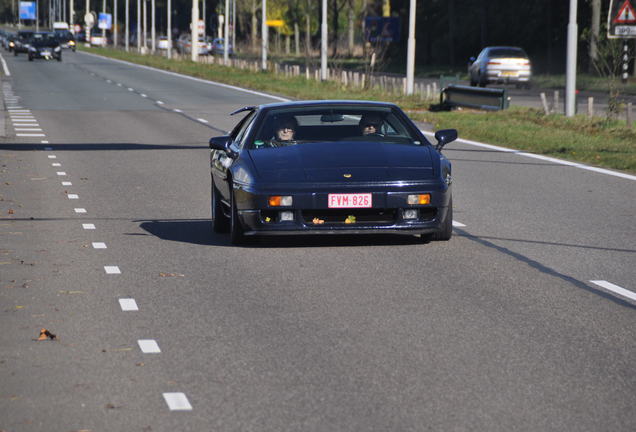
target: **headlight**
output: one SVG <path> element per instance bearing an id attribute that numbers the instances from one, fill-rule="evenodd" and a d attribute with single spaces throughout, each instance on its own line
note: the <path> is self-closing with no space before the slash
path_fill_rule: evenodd
<path id="1" fill-rule="evenodd" d="M 34 52 L 37 50 L 35 48 L 31 47 L 29 47 L 29 50 Z"/>
<path id="2" fill-rule="evenodd" d="M 10 42 L 9 45 L 10 47 L 14 47 L 15 46 L 14 42 Z"/>
<path id="3" fill-rule="evenodd" d="M 75 45 L 75 41 L 72 41 L 72 40 L 67 43 L 72 46 L 73 45 Z"/>
<path id="4" fill-rule="evenodd" d="M 54 49 L 55 52 L 59 52 L 61 49 L 59 46 Z"/>

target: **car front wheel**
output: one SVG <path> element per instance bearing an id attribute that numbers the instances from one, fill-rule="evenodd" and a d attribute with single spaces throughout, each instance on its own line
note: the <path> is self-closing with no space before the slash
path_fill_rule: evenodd
<path id="1" fill-rule="evenodd" d="M 220 199 L 220 195 L 216 187 L 212 183 L 211 190 L 211 209 L 213 228 L 214 233 L 225 233 L 229 231 L 229 220 L 223 211 L 223 205 Z"/>
<path id="2" fill-rule="evenodd" d="M 440 230 L 432 235 L 431 239 L 434 241 L 448 241 L 452 237 L 452 233 L 453 227 L 452 229 L 453 210 L 452 197 L 449 202 L 446 216 Z"/>
<path id="3" fill-rule="evenodd" d="M 230 231 L 231 243 L 235 245 L 240 245 L 245 243 L 244 230 L 239 219 L 238 215 L 238 211 L 236 206 L 235 197 L 234 193 L 232 191 L 231 198 L 231 210 L 230 227 Z"/>

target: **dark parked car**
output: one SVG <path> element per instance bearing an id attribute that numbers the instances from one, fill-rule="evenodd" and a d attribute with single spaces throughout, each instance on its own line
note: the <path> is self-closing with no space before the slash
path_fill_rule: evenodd
<path id="1" fill-rule="evenodd" d="M 437 145 L 430 144 L 422 133 L 399 107 L 391 103 L 351 101 L 304 101 L 245 107 L 231 114 L 247 113 L 228 136 L 215 137 L 210 140 L 211 156 L 211 206 L 214 232 L 230 231 L 232 243 L 239 243 L 250 235 L 387 233 L 418 235 L 425 241 L 451 239 L 452 232 L 451 164 L 441 153 L 442 146 L 458 138 L 456 129 L 436 132 Z"/>
<path id="2" fill-rule="evenodd" d="M 59 61 L 62 61 L 62 50 L 59 41 L 55 35 L 48 33 L 36 33 L 29 42 L 28 55 L 29 62 L 37 58 L 40 58 L 48 60 L 53 58 Z"/>
<path id="3" fill-rule="evenodd" d="M 70 31 L 63 29 L 56 29 L 54 33 L 59 42 L 62 49 L 71 49 L 74 53 L 76 50 L 76 43 L 74 35 Z"/>
<path id="4" fill-rule="evenodd" d="M 478 85 L 484 88 L 487 84 L 496 83 L 500 83 L 504 84 L 509 83 L 514 84 L 518 87 L 524 86 L 529 87 L 531 78 L 531 64 L 528 56 L 523 49 L 516 47 L 497 46 L 493 47 L 487 47 L 482 50 L 477 58 L 471 57 L 468 70 L 471 87 Z"/>

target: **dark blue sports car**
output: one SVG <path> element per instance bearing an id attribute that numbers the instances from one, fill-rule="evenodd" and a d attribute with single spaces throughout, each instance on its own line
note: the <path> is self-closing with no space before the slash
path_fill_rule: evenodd
<path id="1" fill-rule="evenodd" d="M 230 232 L 232 242 L 238 244 L 251 235 L 384 233 L 418 235 L 425 241 L 450 239 L 452 234 L 451 164 L 441 153 L 442 146 L 458 138 L 456 130 L 443 130 L 436 133 L 437 145 L 431 145 L 421 132 L 398 106 L 389 103 L 354 101 L 303 101 L 246 107 L 231 114 L 247 113 L 229 135 L 210 139 L 211 159 L 211 203 L 214 232 Z"/>

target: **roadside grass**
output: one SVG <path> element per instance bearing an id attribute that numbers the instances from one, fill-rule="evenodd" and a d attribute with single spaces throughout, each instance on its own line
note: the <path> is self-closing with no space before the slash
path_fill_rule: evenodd
<path id="1" fill-rule="evenodd" d="M 396 103 L 409 113 L 414 120 L 429 123 L 436 129 L 451 128 L 458 129 L 460 137 L 572 161 L 576 161 L 602 167 L 636 173 L 636 129 L 626 127 L 625 121 L 611 120 L 598 117 L 591 119 L 581 115 L 569 118 L 559 115 L 545 115 L 540 110 L 518 107 L 513 107 L 505 111 L 493 112 L 466 110 L 447 112 L 433 112 L 428 110 L 429 106 L 437 101 L 422 101 L 417 97 L 386 93 L 377 89 L 362 90 L 345 87 L 335 82 L 319 82 L 301 77 L 290 78 L 270 72 L 256 72 L 218 65 L 195 63 L 188 60 L 169 60 L 165 57 L 146 55 L 103 48 L 89 48 L 81 46 L 81 50 L 153 67 L 294 99 L 335 99 L 380 100 Z"/>

